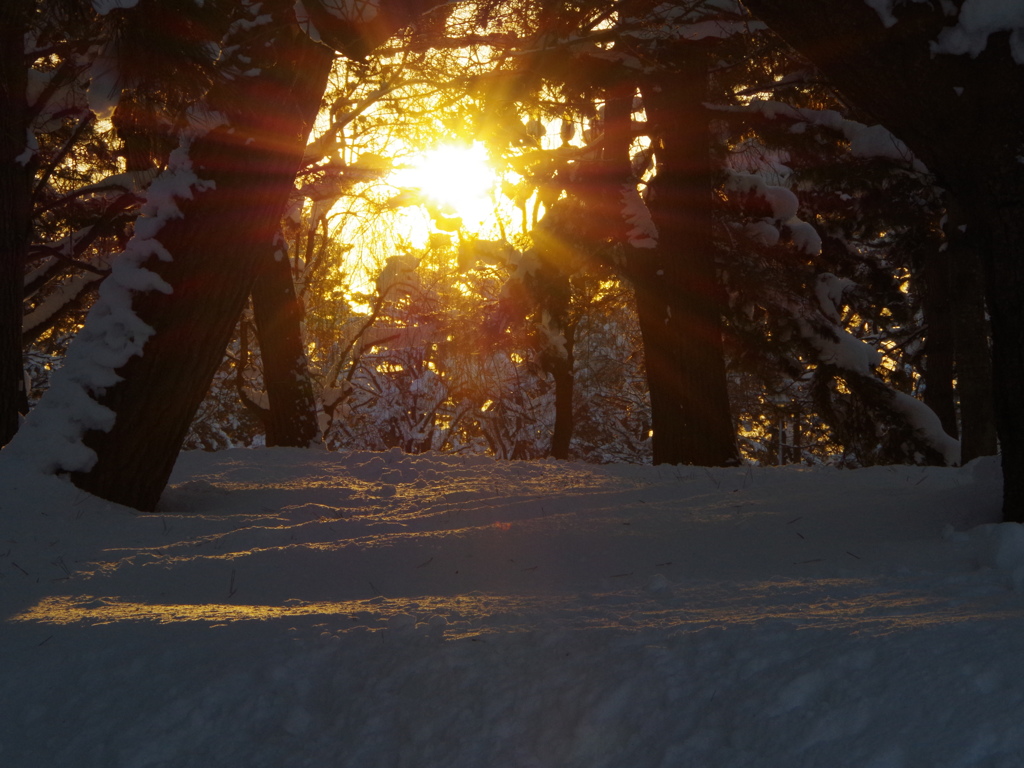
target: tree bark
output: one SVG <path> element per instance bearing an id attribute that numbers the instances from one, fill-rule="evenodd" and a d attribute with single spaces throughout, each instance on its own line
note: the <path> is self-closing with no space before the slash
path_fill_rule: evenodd
<path id="1" fill-rule="evenodd" d="M 952 272 L 952 254 L 948 248 L 927 253 L 920 268 L 923 285 L 922 312 L 927 331 L 924 346 L 924 378 L 925 384 L 923 400 L 938 417 L 944 431 L 951 436 L 957 436 L 959 432 L 954 386 L 955 340 L 954 318 L 950 310 L 953 299 Z"/>
<path id="2" fill-rule="evenodd" d="M 314 43 L 293 26 L 280 22 L 273 39 L 255 41 L 247 53 L 260 74 L 219 82 L 208 95 L 209 108 L 227 116 L 228 123 L 193 141 L 189 154 L 198 177 L 214 181 L 216 186 L 179 203 L 181 217 L 165 222 L 157 237 L 173 258 L 168 263 L 154 259 L 144 264 L 173 287 L 171 295 L 154 292 L 135 294 L 133 311 L 154 330 L 142 353 L 118 370 L 121 380 L 96 399 L 117 415 L 111 431 L 87 431 L 83 441 L 99 457 L 90 471 L 72 473 L 73 482 L 90 493 L 143 510 L 155 509 L 190 423 L 209 386 L 258 271 L 260 257 L 274 237 L 323 94 L 333 58 L 332 51 Z"/>
<path id="3" fill-rule="evenodd" d="M 27 407 L 22 349 L 23 292 L 24 272 L 31 229 L 31 162 L 25 155 L 29 118 L 26 92 L 27 80 L 24 39 L 30 2 L 26 0 L 8 0 L 0 11 L 0 149 L 0 446 L 7 445 L 18 429 L 19 415 Z"/>
<path id="4" fill-rule="evenodd" d="M 550 457 L 561 460 L 568 460 L 574 427 L 574 348 L 575 324 L 571 320 L 563 326 L 562 332 L 565 338 L 566 355 L 553 358 L 549 363 L 549 369 L 553 377 L 555 390 L 554 395 L 554 422 L 551 441 Z"/>
<path id="5" fill-rule="evenodd" d="M 897 23 L 887 27 L 866 3 L 824 3 L 820 0 L 744 0 L 747 6 L 801 53 L 813 62 L 848 99 L 904 141 L 927 166 L 962 207 L 967 230 L 976 239 L 982 257 L 988 305 L 991 318 L 994 397 L 1004 479 L 1004 519 L 1024 523 L 1024 402 L 1019 395 L 1020 380 L 1024 379 L 1024 261 L 1024 167 L 1018 159 L 1024 152 L 1024 68 L 1013 62 L 1007 33 L 992 35 L 984 51 L 975 57 L 933 54 L 931 44 L 951 21 L 937 4 L 910 3 L 896 6 Z"/>
<path id="6" fill-rule="evenodd" d="M 961 427 L 961 461 L 966 463 L 980 456 L 990 456 L 999 453 L 993 397 L 993 384 L 989 321 L 986 310 L 981 262 L 977 249 L 970 243 L 959 243 L 955 241 L 951 245 L 951 281 L 959 293 L 951 308 L 955 348 L 956 391 L 958 397 Z"/>
<path id="7" fill-rule="evenodd" d="M 553 459 L 568 460 L 574 425 L 574 349 L 575 321 L 572 315 L 572 286 L 571 273 L 578 265 L 577 257 L 573 253 L 576 247 L 574 226 L 581 223 L 574 218 L 578 212 L 560 202 L 554 204 L 534 229 L 532 234 L 540 266 L 524 278 L 524 283 L 531 305 L 525 312 L 534 312 L 545 320 L 546 331 L 560 333 L 565 343 L 555 346 L 545 333 L 538 333 L 539 357 L 543 371 L 552 376 L 554 385 L 554 421 L 548 453 Z"/>
<path id="8" fill-rule="evenodd" d="M 649 209 L 659 237 L 656 250 L 636 249 L 630 256 L 629 276 L 634 287 L 650 392 L 654 463 L 720 466 L 738 462 L 736 435 L 727 392 L 722 320 L 723 300 L 717 277 L 712 236 L 712 200 L 713 178 L 708 118 L 702 105 L 707 97 L 706 51 L 678 51 L 672 58 L 674 69 L 643 86 L 644 105 L 656 139 L 657 174 L 653 180 Z"/>
<path id="9" fill-rule="evenodd" d="M 268 446 L 308 447 L 317 441 L 319 434 L 315 398 L 309 374 L 302 333 L 303 307 L 295 292 L 289 263 L 286 255 L 266 252 L 252 289 L 252 303 L 262 366 L 264 384 L 270 408 L 261 414 Z"/>

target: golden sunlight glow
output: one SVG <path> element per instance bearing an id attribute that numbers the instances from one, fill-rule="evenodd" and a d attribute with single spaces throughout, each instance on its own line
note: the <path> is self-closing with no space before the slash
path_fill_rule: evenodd
<path id="1" fill-rule="evenodd" d="M 718 625 L 749 625 L 767 620 L 812 622 L 822 628 L 850 628 L 889 631 L 945 626 L 967 621 L 1020 619 L 1019 610 L 1013 604 L 989 606 L 950 605 L 927 593 L 872 590 L 859 597 L 802 606 L 797 598 L 778 600 L 789 589 L 800 590 L 799 582 L 770 582 L 744 584 L 730 600 L 710 599 L 695 587 L 690 610 L 666 612 L 661 605 L 631 606 L 628 612 L 597 615 L 572 596 L 522 594 L 418 595 L 412 598 L 378 598 L 332 602 L 291 600 L 285 605 L 207 603 L 159 604 L 136 602 L 122 596 L 51 596 L 6 621 L 54 626 L 93 626 L 143 622 L 164 625 L 200 622 L 216 627 L 244 621 L 285 621 L 296 627 L 305 617 L 322 637 L 325 625 L 335 637 L 349 632 L 388 631 L 396 617 L 446 615 L 451 619 L 442 630 L 447 639 L 478 637 L 491 631 L 484 625 L 501 616 L 500 627 L 512 629 L 507 623 L 509 615 L 520 615 L 519 629 L 533 629 L 533 615 L 558 615 L 573 628 L 639 628 L 660 629 Z M 869 579 L 825 579 L 834 588 L 870 588 Z M 497 520 L 490 527 L 504 531 L 512 530 L 514 524 Z M 427 632 L 428 624 L 422 621 L 414 626 Z"/>
<path id="2" fill-rule="evenodd" d="M 459 219 L 462 227 L 474 233 L 493 213 L 492 192 L 498 182 L 498 177 L 488 160 L 486 149 L 480 144 L 468 145 L 443 145 L 425 152 L 413 158 L 411 162 L 397 169 L 390 177 L 390 182 L 401 188 L 416 190 L 422 195 L 431 212 L 435 225 L 442 229 L 458 229 Z"/>

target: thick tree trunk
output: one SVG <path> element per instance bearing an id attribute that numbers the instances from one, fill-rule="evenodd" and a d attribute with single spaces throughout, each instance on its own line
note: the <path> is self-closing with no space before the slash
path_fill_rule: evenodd
<path id="1" fill-rule="evenodd" d="M 658 167 L 648 208 L 658 232 L 658 247 L 650 252 L 638 249 L 631 255 L 630 278 L 634 286 L 650 391 L 654 463 L 691 464 L 710 466 L 728 465 L 738 461 L 735 430 L 727 392 L 722 325 L 722 296 L 716 273 L 712 235 L 712 167 L 708 118 L 702 105 L 707 97 L 706 54 L 698 50 L 673 57 L 677 69 L 643 88 L 644 104 L 655 136 Z"/>
<path id="2" fill-rule="evenodd" d="M 265 385 L 270 407 L 261 417 L 266 431 L 267 446 L 307 447 L 317 441 L 319 434 L 314 393 L 310 379 L 302 334 L 303 307 L 295 292 L 289 262 L 284 254 L 265 253 L 252 290 L 252 303 Z"/>
<path id="3" fill-rule="evenodd" d="M 984 279 L 980 257 L 976 248 L 968 243 L 961 245 L 954 242 L 951 246 L 951 281 L 958 293 L 951 308 L 955 347 L 956 385 L 960 413 L 962 462 L 966 463 L 977 457 L 998 454 L 998 444 L 993 396 L 992 360 L 990 342 L 990 330 L 984 293 Z"/>
<path id="4" fill-rule="evenodd" d="M 1024 524 L 1024 401 L 1021 397 L 1021 383 L 1024 378 L 1024 269 L 1024 179 L 1019 178 L 1018 204 L 991 211 L 988 222 L 991 226 L 984 262 L 988 284 L 987 293 L 991 319 L 993 388 L 997 430 L 1001 450 L 1004 487 L 1004 519 Z M 1024 177 L 1024 167 L 1015 162 L 1017 168 L 1009 169 L 1010 173 Z M 1023 93 L 1015 98 L 1024 98 Z"/>
<path id="5" fill-rule="evenodd" d="M 990 36 L 986 50 L 975 57 L 932 54 L 931 44 L 951 21 L 937 4 L 912 3 L 895 6 L 898 22 L 886 28 L 869 4 L 814 0 L 744 0 L 748 7 L 799 51 L 811 60 L 846 97 L 894 133 L 939 177 L 939 181 L 961 205 L 968 232 L 975 237 L 982 255 L 987 297 L 992 326 L 994 396 L 1004 478 L 1004 518 L 1024 523 L 1024 400 L 1019 395 L 1020 380 L 1024 380 L 1024 268 L 1024 167 L 1018 159 L 1024 152 L 1024 68 L 1013 61 L 1007 32 Z"/>
<path id="6" fill-rule="evenodd" d="M 950 309 L 953 298 L 951 251 L 947 249 L 926 254 L 920 269 L 923 285 L 922 311 L 927 331 L 924 347 L 925 355 L 924 393 L 923 400 L 939 418 L 944 431 L 953 437 L 959 434 L 954 386 L 955 338 L 954 319 Z"/>
<path id="7" fill-rule="evenodd" d="M 117 415 L 111 431 L 88 431 L 83 442 L 99 457 L 91 470 L 72 474 L 77 486 L 104 498 L 144 510 L 153 510 L 168 479 L 189 424 L 208 388 L 257 273 L 259 259 L 274 236 L 304 150 L 309 131 L 320 103 L 334 55 L 282 22 L 272 40 L 263 37 L 246 52 L 260 73 L 217 84 L 208 97 L 210 108 L 225 115 L 229 123 L 193 141 L 189 155 L 198 177 L 216 182 L 214 188 L 194 193 L 194 199 L 180 201 L 181 217 L 167 221 L 156 236 L 173 259 L 167 262 L 154 259 L 144 264 L 174 288 L 171 294 L 152 292 L 135 295 L 133 311 L 155 331 L 142 352 L 117 371 L 121 380 L 97 399 Z"/>
<path id="8" fill-rule="evenodd" d="M 27 75 L 24 47 L 24 37 L 30 1 L 26 0 L 7 0 L 0 12 L 0 446 L 6 445 L 18 430 L 19 414 L 26 406 L 22 349 L 23 289 L 25 263 L 31 228 L 31 162 L 25 155 L 29 115 L 26 101 Z"/>

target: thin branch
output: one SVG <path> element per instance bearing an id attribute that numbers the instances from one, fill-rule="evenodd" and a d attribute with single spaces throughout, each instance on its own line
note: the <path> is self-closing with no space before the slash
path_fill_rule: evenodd
<path id="1" fill-rule="evenodd" d="M 84 131 L 95 120 L 92 111 L 85 111 L 74 131 L 61 148 L 51 159 L 35 186 L 32 193 L 33 198 L 37 198 L 46 185 L 59 164 L 65 159 Z"/>

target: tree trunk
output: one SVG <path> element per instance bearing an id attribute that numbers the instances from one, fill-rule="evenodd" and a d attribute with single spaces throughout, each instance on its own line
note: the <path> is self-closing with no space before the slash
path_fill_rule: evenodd
<path id="1" fill-rule="evenodd" d="M 993 388 L 997 430 L 1001 451 L 1004 486 L 1003 505 L 1004 519 L 1024 524 L 1024 402 L 1020 395 L 1020 387 L 1024 377 L 1024 269 L 1021 252 L 1024 247 L 1024 178 L 1020 178 L 1017 204 L 992 211 L 990 235 L 985 253 L 988 304 L 991 312 Z M 1019 163 L 1014 163 L 1017 167 L 1007 171 L 1018 176 L 1024 176 Z"/>
<path id="2" fill-rule="evenodd" d="M 553 358 L 548 366 L 554 380 L 555 392 L 555 410 L 550 452 L 550 457 L 561 460 L 568 460 L 574 425 L 574 356 L 573 352 L 575 329 L 575 324 L 569 320 L 562 329 L 565 339 L 566 355 Z"/>
<path id="3" fill-rule="evenodd" d="M 951 303 L 954 299 L 952 282 L 952 255 L 947 243 L 947 248 L 926 253 L 920 268 L 923 285 L 922 310 L 927 332 L 924 345 L 925 368 L 924 377 L 925 384 L 923 400 L 938 417 L 944 431 L 955 438 L 959 433 L 954 386 L 955 338 L 954 319 L 951 311 Z"/>
<path id="4" fill-rule="evenodd" d="M 273 39 L 260 38 L 247 52 L 259 74 L 217 83 L 208 96 L 209 107 L 227 117 L 228 123 L 193 141 L 189 155 L 198 178 L 215 181 L 215 186 L 178 203 L 182 216 L 165 222 L 156 237 L 173 258 L 169 262 L 151 259 L 145 265 L 173 287 L 172 294 L 152 292 L 135 294 L 132 310 L 154 330 L 142 353 L 116 371 L 122 379 L 96 399 L 117 415 L 111 431 L 88 430 L 83 442 L 98 455 L 90 471 L 72 473 L 74 484 L 93 494 L 143 510 L 155 509 L 190 423 L 209 386 L 257 274 L 260 256 L 274 237 L 326 85 L 333 54 L 284 22 L 279 22 Z"/>
<path id="5" fill-rule="evenodd" d="M 823 2 L 819 0 L 744 0 L 747 6 L 799 51 L 811 60 L 846 97 L 898 136 L 938 177 L 940 182 L 962 207 L 968 233 L 975 237 L 982 256 L 988 305 L 991 317 L 994 395 L 1004 479 L 1004 519 L 1024 523 L 1024 402 L 1019 395 L 1020 380 L 1024 380 L 1024 266 L 1024 166 L 1018 161 L 1024 147 L 1024 69 L 1012 59 L 1008 32 L 991 35 L 986 49 L 976 57 L 933 54 L 931 44 L 951 21 L 938 5 L 915 3 L 896 6 L 897 23 L 885 28 L 876 12 L 865 3 Z"/>
<path id="6" fill-rule="evenodd" d="M 25 264 L 31 228 L 31 162 L 26 156 L 26 136 L 29 124 L 28 106 L 26 102 L 27 76 L 24 42 L 29 2 L 25 0 L 7 0 L 0 12 L 0 150 L 0 446 L 6 445 L 18 430 L 19 414 L 27 408 L 22 350 L 23 289 Z"/>
<path id="7" fill-rule="evenodd" d="M 956 388 L 960 411 L 962 464 L 978 457 L 998 454 L 998 445 L 993 397 L 993 384 L 989 321 L 986 310 L 981 260 L 976 247 L 969 243 L 960 244 L 954 240 L 951 244 L 951 280 L 958 293 L 951 309 L 955 346 Z"/>
<path id="8" fill-rule="evenodd" d="M 575 269 L 575 260 L 570 254 L 575 246 L 573 225 L 580 223 L 574 219 L 575 212 L 563 203 L 555 203 L 533 230 L 535 253 L 541 265 L 525 277 L 524 282 L 532 306 L 527 311 L 535 311 L 546 326 L 543 333 L 538 333 L 540 363 L 543 371 L 554 378 L 554 419 L 549 455 L 553 458 L 564 460 L 568 458 L 574 425 L 574 356 L 573 352 L 575 324 L 572 314 L 572 296 L 573 286 L 570 273 Z M 557 344 L 547 337 L 549 333 L 560 333 L 564 343 Z"/>
<path id="9" fill-rule="evenodd" d="M 264 383 L 270 407 L 261 417 L 266 431 L 267 446 L 307 447 L 317 441 L 319 434 L 314 393 L 310 379 L 302 334 L 303 308 L 295 292 L 289 262 L 286 255 L 266 252 L 252 290 L 252 302 L 262 365 Z"/>
<path id="10" fill-rule="evenodd" d="M 713 182 L 708 119 L 703 104 L 707 97 L 707 76 L 705 52 L 698 49 L 673 56 L 677 69 L 643 87 L 644 105 L 658 143 L 655 151 L 658 162 L 649 207 L 658 235 L 658 247 L 650 252 L 638 248 L 631 256 L 629 275 L 635 291 L 650 392 L 654 463 L 689 464 L 719 466 L 738 462 L 736 434 L 727 393 L 722 325 L 723 300 L 717 278 L 712 237 L 712 196 Z"/>

